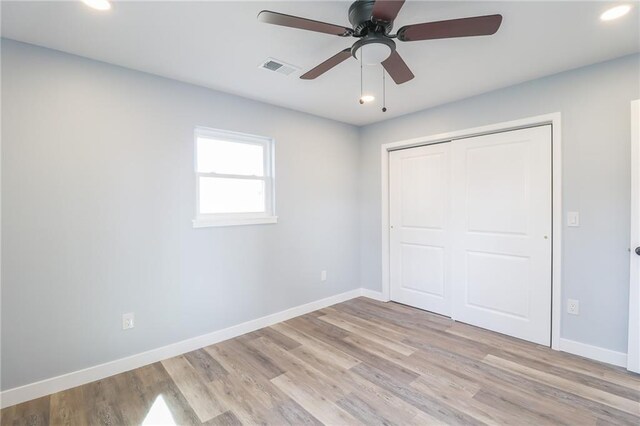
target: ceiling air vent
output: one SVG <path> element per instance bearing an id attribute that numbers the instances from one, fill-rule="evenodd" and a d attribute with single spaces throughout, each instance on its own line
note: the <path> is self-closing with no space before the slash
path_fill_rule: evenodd
<path id="1" fill-rule="evenodd" d="M 267 58 L 264 62 L 260 64 L 259 68 L 271 71 L 285 75 L 290 75 L 300 70 L 299 68 L 276 59 L 272 58 Z"/>

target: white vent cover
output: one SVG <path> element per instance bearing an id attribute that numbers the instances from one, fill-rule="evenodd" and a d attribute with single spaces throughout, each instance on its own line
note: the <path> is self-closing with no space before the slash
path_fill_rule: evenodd
<path id="1" fill-rule="evenodd" d="M 286 63 L 277 59 L 271 58 L 267 58 L 264 62 L 259 65 L 259 68 L 270 71 L 276 72 L 288 76 L 300 70 L 300 68 L 294 66 Z"/>

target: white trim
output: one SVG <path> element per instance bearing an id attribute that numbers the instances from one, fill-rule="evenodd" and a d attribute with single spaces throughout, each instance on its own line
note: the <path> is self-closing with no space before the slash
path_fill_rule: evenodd
<path id="1" fill-rule="evenodd" d="M 559 350 L 594 360 L 611 364 L 617 366 L 623 367 L 627 365 L 627 354 L 607 349 L 578 342 L 563 338 L 559 338 Z"/>
<path id="2" fill-rule="evenodd" d="M 224 130 L 196 126 L 194 133 L 194 166 L 196 191 L 195 195 L 195 218 L 193 222 L 194 228 L 216 226 L 228 226 L 273 223 L 277 223 L 277 219 L 275 207 L 275 140 L 269 137 L 259 136 Z M 246 180 L 260 180 L 264 182 L 264 193 L 265 210 L 261 212 L 245 212 L 217 214 L 200 214 L 200 177 L 207 177 Z M 263 175 L 241 175 L 225 173 L 203 172 L 198 171 L 198 137 L 221 141 L 262 146 L 263 150 Z"/>
<path id="3" fill-rule="evenodd" d="M 361 296 L 369 298 L 375 300 L 383 302 L 387 302 L 390 300 L 387 298 L 385 298 L 382 292 L 377 291 L 365 288 L 361 288 Z"/>
<path id="4" fill-rule="evenodd" d="M 552 232 L 552 305 L 551 349 L 559 350 L 562 305 L 561 278 L 562 196 L 561 121 L 561 112 L 548 114 L 474 128 L 399 141 L 381 145 L 381 201 L 382 263 L 382 292 L 384 300 L 390 300 L 390 264 L 389 217 L 389 151 L 476 136 L 548 124 L 552 124 L 552 167 L 553 207 Z"/>
<path id="5" fill-rule="evenodd" d="M 640 374 L 640 283 L 639 268 L 640 260 L 635 252 L 635 248 L 640 246 L 640 210 L 640 100 L 631 101 L 631 201 L 630 252 L 630 273 L 628 347 L 627 369 Z"/>
<path id="6" fill-rule="evenodd" d="M 194 219 L 192 222 L 194 228 L 211 227 L 236 226 L 262 224 L 273 224 L 277 223 L 278 217 L 276 216 L 268 216 L 264 217 L 252 217 L 242 218 L 214 219 L 205 218 L 199 219 Z"/>
<path id="7" fill-rule="evenodd" d="M 552 126 L 552 211 L 552 311 L 551 349 L 560 350 L 559 343 L 561 332 L 562 304 L 562 243 L 563 215 L 562 192 L 562 153 L 561 130 L 561 113 L 552 114 L 551 122 Z"/>
<path id="8" fill-rule="evenodd" d="M 308 303 L 220 330 L 123 358 L 26 385 L 0 392 L 0 409 L 98 380 L 166 359 L 248 333 L 271 325 L 351 299 L 359 297 L 363 294 L 363 290 L 359 288 L 353 290 Z"/>

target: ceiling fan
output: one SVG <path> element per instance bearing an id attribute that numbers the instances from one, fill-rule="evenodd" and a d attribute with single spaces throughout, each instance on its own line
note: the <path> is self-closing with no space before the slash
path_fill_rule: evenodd
<path id="1" fill-rule="evenodd" d="M 502 16 L 498 14 L 408 25 L 399 29 L 396 34 L 391 34 L 394 22 L 405 0 L 356 0 L 349 8 L 348 16 L 352 28 L 327 23 L 266 10 L 259 12 L 258 19 L 261 22 L 329 34 L 344 37 L 354 37 L 358 39 L 352 46 L 341 51 L 304 74 L 299 78 L 307 80 L 315 79 L 352 56 L 369 64 L 380 63 L 398 85 L 413 79 L 414 75 L 396 50 L 394 39 L 404 42 L 496 34 L 502 22 Z"/>

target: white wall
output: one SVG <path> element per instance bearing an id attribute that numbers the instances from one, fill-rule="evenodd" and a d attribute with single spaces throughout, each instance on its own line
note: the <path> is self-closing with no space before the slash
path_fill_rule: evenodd
<path id="1" fill-rule="evenodd" d="M 148 350 L 359 287 L 358 192 L 358 131 L 355 127 L 130 70 L 16 42 L 2 40 L 2 384 L 3 390 Z M 278 225 L 193 229 L 194 205 L 193 132 L 196 125 L 275 137 Z M 136 312 L 136 328 L 122 332 L 121 313 Z M 323 268 L 329 272 L 326 284 L 318 282 Z"/>
<path id="2" fill-rule="evenodd" d="M 630 100 L 640 98 L 640 55 L 634 55 L 540 79 L 365 127 L 360 131 L 361 235 L 361 284 L 366 288 L 381 290 L 380 144 L 476 127 L 560 111 L 562 115 L 563 218 L 567 211 L 580 211 L 581 226 L 577 228 L 563 227 L 563 310 L 561 336 L 567 339 L 626 353 L 629 279 L 630 131 Z M 580 316 L 566 314 L 566 298 L 580 299 Z"/>

